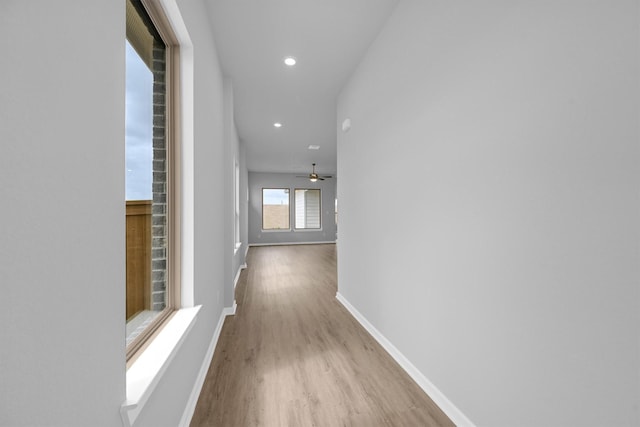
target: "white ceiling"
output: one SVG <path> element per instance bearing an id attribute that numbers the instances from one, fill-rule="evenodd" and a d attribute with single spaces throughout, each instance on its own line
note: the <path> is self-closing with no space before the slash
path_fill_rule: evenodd
<path id="1" fill-rule="evenodd" d="M 336 173 L 336 103 L 339 92 L 392 11 L 398 0 L 208 0 L 217 48 L 225 75 L 231 78 L 234 90 L 235 118 L 239 135 L 246 148 L 247 166 L 250 171 L 269 172 L 306 173 L 311 172 L 311 163 L 317 163 L 317 171 L 323 174 Z M 283 59 L 291 54 L 299 62 L 291 68 L 284 65 Z M 321 146 L 317 152 L 307 149 L 310 144 Z M 276 130 L 273 122 L 280 122 L 284 125 Z"/>

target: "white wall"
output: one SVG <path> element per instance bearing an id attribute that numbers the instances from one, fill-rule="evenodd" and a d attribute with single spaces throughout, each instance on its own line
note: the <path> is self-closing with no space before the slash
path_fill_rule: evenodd
<path id="1" fill-rule="evenodd" d="M 339 291 L 472 421 L 480 426 L 626 426 L 639 424 L 639 219 L 639 39 L 638 2 L 565 0 L 552 2 L 402 0 L 339 98 L 338 123 L 350 116 L 353 126 L 349 133 L 338 132 L 338 195 L 340 202 Z M 381 172 L 364 176 L 364 169 Z"/>
<path id="2" fill-rule="evenodd" d="M 124 2 L 82 2 L 64 0 L 60 1 L 0 1 L 0 47 L 3 57 L 0 84 L 0 281 L 2 307 L 0 317 L 0 426 L 56 425 L 61 426 L 120 425 L 119 408 L 125 397 L 125 357 L 124 353 L 125 299 L 124 122 Z"/>
<path id="3" fill-rule="evenodd" d="M 249 247 L 248 234 L 248 173 L 246 161 L 246 150 L 243 141 L 238 139 L 238 152 L 240 177 L 239 182 L 239 204 L 240 214 L 239 218 L 240 224 L 240 236 L 241 246 L 234 255 L 233 270 L 236 275 L 243 266 L 246 266 L 246 255 Z"/>
<path id="4" fill-rule="evenodd" d="M 307 178 L 297 178 L 295 174 L 285 174 L 249 172 L 248 177 L 249 192 L 248 215 L 248 242 L 253 245 L 299 243 L 335 242 L 337 230 L 335 222 L 335 210 L 336 178 L 311 183 Z M 285 231 L 262 231 L 262 188 L 287 188 L 291 189 L 290 212 L 290 220 L 291 230 Z M 321 188 L 321 205 L 322 213 L 320 230 L 294 230 L 294 200 L 293 191 L 297 188 Z"/>
<path id="5" fill-rule="evenodd" d="M 248 236 L 248 205 L 249 197 L 248 174 L 246 155 L 246 147 L 243 141 L 240 141 L 239 147 L 240 159 L 240 222 L 241 224 L 240 237 L 243 244 L 242 249 L 244 251 L 243 262 L 247 261 L 245 255 L 246 255 L 248 248 L 249 241 Z"/>
<path id="6" fill-rule="evenodd" d="M 232 80 L 226 77 L 224 85 L 225 107 L 224 115 L 225 125 L 225 144 L 224 161 L 226 182 L 224 203 L 225 209 L 225 223 L 224 227 L 225 235 L 225 263 L 227 267 L 225 279 L 225 306 L 231 307 L 235 302 L 234 281 L 241 267 L 245 262 L 245 252 L 248 244 L 246 238 L 246 221 L 242 221 L 243 217 L 242 212 L 246 210 L 246 194 L 247 172 L 244 157 L 244 151 L 241 152 L 241 145 L 236 128 L 234 116 L 234 100 Z M 239 166 L 240 226 L 240 237 L 242 245 L 238 248 L 235 247 L 235 164 L 237 160 Z"/>
<path id="7" fill-rule="evenodd" d="M 57 1 L 0 1 L 0 44 L 3 54 L 0 88 L 0 280 L 4 304 L 0 314 L 0 426 L 56 425 L 61 426 L 122 426 L 119 410 L 125 399 L 125 305 L 124 116 L 125 19 L 124 2 L 82 2 L 65 0 Z M 225 293 L 233 285 L 224 282 L 231 265 L 224 262 L 225 191 L 224 84 L 203 0 L 178 0 L 178 5 L 194 47 L 184 54 L 193 55 L 193 121 L 193 146 L 185 159 L 188 192 L 185 224 L 193 241 L 187 245 L 184 277 L 191 277 L 192 303 L 202 305 L 197 321 L 140 414 L 135 426 L 177 426 L 183 413 L 224 306 Z"/>

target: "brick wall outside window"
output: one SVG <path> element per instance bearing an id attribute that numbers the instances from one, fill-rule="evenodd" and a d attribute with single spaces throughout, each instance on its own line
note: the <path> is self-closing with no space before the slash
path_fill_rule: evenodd
<path id="1" fill-rule="evenodd" d="M 153 195 L 152 210 L 152 308 L 155 312 L 166 308 L 167 227 L 167 188 L 166 111 L 166 94 L 165 76 L 166 62 L 164 45 L 154 41 L 152 70 L 154 77 L 153 98 L 153 176 L 152 191 Z"/>

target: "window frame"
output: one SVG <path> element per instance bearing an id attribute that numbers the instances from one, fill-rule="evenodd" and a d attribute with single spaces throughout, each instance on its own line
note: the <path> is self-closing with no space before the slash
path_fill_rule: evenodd
<path id="1" fill-rule="evenodd" d="M 137 12 L 142 8 L 165 45 L 165 135 L 166 165 L 166 237 L 167 241 L 166 250 L 166 306 L 150 323 L 141 334 L 136 337 L 126 348 L 127 369 L 181 306 L 180 262 L 181 256 L 181 238 L 180 234 L 181 212 L 181 195 L 179 191 L 181 187 L 181 163 L 179 91 L 180 85 L 180 46 L 169 20 L 159 2 L 154 0 L 126 0 L 132 4 Z"/>
<path id="2" fill-rule="evenodd" d="M 261 192 L 261 230 L 265 232 L 289 232 L 292 230 L 291 223 L 291 189 L 287 187 L 262 187 Z M 286 190 L 288 193 L 288 210 L 287 208 L 288 216 L 288 228 L 277 229 L 273 228 L 265 228 L 264 225 L 264 190 Z"/>
<path id="3" fill-rule="evenodd" d="M 294 227 L 294 231 L 321 231 L 323 223 L 322 218 L 322 190 L 319 188 L 308 188 L 295 188 L 293 193 L 294 193 Z M 297 203 L 295 199 L 297 191 L 310 191 L 308 190 L 319 191 L 318 203 L 319 202 L 318 210 L 319 209 L 318 215 L 319 221 L 319 227 L 315 228 L 310 228 L 306 227 L 302 228 L 297 227 L 296 220 L 297 222 Z"/>

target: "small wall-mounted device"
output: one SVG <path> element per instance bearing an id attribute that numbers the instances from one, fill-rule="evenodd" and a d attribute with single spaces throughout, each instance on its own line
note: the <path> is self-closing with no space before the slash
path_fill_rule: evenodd
<path id="1" fill-rule="evenodd" d="M 349 118 L 347 118 L 343 121 L 342 126 L 342 131 L 345 133 L 349 131 L 351 127 L 351 119 Z"/>

